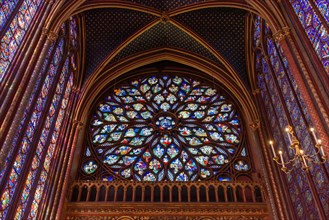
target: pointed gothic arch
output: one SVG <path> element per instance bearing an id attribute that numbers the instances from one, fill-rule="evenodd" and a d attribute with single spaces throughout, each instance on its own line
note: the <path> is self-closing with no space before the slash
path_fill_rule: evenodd
<path id="1" fill-rule="evenodd" d="M 299 42 L 310 43 L 287 2 L 263 1 L 218 1 L 200 2 L 166 11 L 149 5 L 136 4 L 130 1 L 93 1 L 47 1 L 43 4 L 42 13 L 38 13 L 37 22 L 29 31 L 28 36 L 35 35 L 23 42 L 24 49 L 17 53 L 17 61 L 13 62 L 14 71 L 10 71 L 10 78 L 0 89 L 0 100 L 4 103 L 1 107 L 0 121 L 4 122 L 0 132 L 0 168 L 9 160 L 9 167 L 2 170 L 6 176 L 0 180 L 14 180 L 4 184 L 8 188 L 0 188 L 0 195 L 4 198 L 0 204 L 0 217 L 61 218 L 67 199 L 66 189 L 70 189 L 71 168 L 77 169 L 75 159 L 79 157 L 79 150 L 82 146 L 86 127 L 86 119 L 90 116 L 88 110 L 92 105 L 92 101 L 111 83 L 126 73 L 158 62 L 167 60 L 191 67 L 222 84 L 237 99 L 239 104 L 244 108 L 242 112 L 247 130 L 248 141 L 255 145 L 251 154 L 255 157 L 255 179 L 266 180 L 250 185 L 243 183 L 236 185 L 229 183 L 207 182 L 214 188 L 208 189 L 215 193 L 212 197 L 207 194 L 207 185 L 193 183 L 194 186 L 138 183 L 137 188 L 132 184 L 126 187 L 124 182 L 114 188 L 110 183 L 99 182 L 91 183 L 78 183 L 73 186 L 76 200 L 82 199 L 92 202 L 98 198 L 119 198 L 123 200 L 133 198 L 156 200 L 160 205 L 150 211 L 170 212 L 176 208 L 168 204 L 168 209 L 161 208 L 164 191 L 169 192 L 170 197 L 164 197 L 166 201 L 171 199 L 198 202 L 208 201 L 208 197 L 217 202 L 237 202 L 237 208 L 243 208 L 239 202 L 250 201 L 260 204 L 260 216 L 272 215 L 276 218 L 288 218 L 297 219 L 307 211 L 313 217 L 326 215 L 327 206 L 326 187 L 323 183 L 328 179 L 328 165 L 322 165 L 311 171 L 313 178 L 306 179 L 301 172 L 292 177 L 285 177 L 275 165 L 266 140 L 273 136 L 280 137 L 285 143 L 281 130 L 285 123 L 294 124 L 294 130 L 299 130 L 301 126 L 314 124 L 319 135 L 324 143 L 328 143 L 328 98 L 321 89 L 328 84 L 324 72 L 318 73 L 313 69 L 322 70 L 323 67 L 312 47 L 304 46 Z M 63 35 L 62 24 L 67 23 L 72 15 L 77 15 L 80 39 L 85 36 L 82 14 L 94 8 L 101 8 L 110 10 L 114 8 L 148 13 L 165 23 L 175 16 L 197 11 L 222 7 L 240 9 L 253 13 L 249 16 L 246 38 L 250 45 L 246 47 L 249 78 L 252 82 L 249 88 L 236 70 L 220 51 L 185 27 L 175 26 L 210 52 L 207 56 L 182 48 L 163 47 L 132 54 L 117 62 L 106 62 L 139 36 L 131 34 L 126 43 L 121 44 L 98 64 L 98 71 L 83 79 L 85 63 L 82 59 L 85 55 L 85 42 L 78 42 L 79 50 L 66 40 L 64 57 L 77 53 L 79 58 L 74 58 L 69 61 L 63 58 L 59 70 L 66 66 L 66 61 L 70 63 L 70 71 L 74 72 L 74 78 L 69 78 L 59 71 L 49 89 L 51 95 L 46 97 L 46 108 L 40 111 L 42 115 L 31 143 L 26 149 L 31 149 L 27 159 L 22 162 L 23 169 L 19 169 L 19 163 L 11 159 L 10 146 L 15 152 L 24 151 L 24 142 L 14 140 L 22 140 L 28 133 L 27 126 L 20 127 L 21 120 L 34 121 L 31 117 L 24 116 L 26 107 L 34 96 L 43 95 L 33 91 L 34 87 L 42 88 L 38 80 L 43 67 L 48 62 L 47 53 L 53 49 Z M 262 57 L 252 43 L 254 14 L 261 15 L 272 30 L 264 44 Z M 315 7 L 315 1 L 309 0 L 320 19 L 324 28 L 328 29 L 322 9 Z M 92 209 L 95 204 L 84 204 L 86 209 L 70 204 L 70 214 Z M 115 205 L 109 208 L 104 205 L 97 207 L 101 210 L 110 210 L 117 213 L 130 211 L 122 207 L 119 212 Z M 207 209 L 210 213 L 216 209 L 216 204 L 201 204 L 198 210 Z M 312 138 L 310 132 L 302 131 L 306 134 L 297 136 L 302 141 Z M 65 118 L 61 120 L 54 120 L 49 132 L 48 122 L 55 111 L 55 118 Z M 63 87 L 57 91 L 57 82 L 61 82 L 71 93 L 65 95 Z M 70 100 L 59 109 L 57 94 L 62 94 L 60 100 Z M 298 193 L 286 187 L 298 181 Z M 185 211 L 192 214 L 195 206 L 186 204 Z M 285 79 L 288 75 L 288 87 L 282 87 L 280 83 Z M 48 162 L 38 168 L 34 167 L 49 159 L 53 161 L 50 167 Z M 294 97 L 288 100 L 285 93 L 288 89 Z M 15 192 L 8 201 L 4 192 Z M 39 152 L 41 144 L 46 149 L 56 149 Z M 137 206 L 136 212 L 145 208 L 142 204 Z M 280 103 L 273 99 L 274 95 L 280 96 Z M 30 212 L 25 212 L 25 207 L 33 207 Z M 41 137 L 46 136 L 47 140 L 45 146 Z M 45 180 L 43 171 L 49 169 Z M 288 25 L 296 32 L 289 33 Z M 58 126 L 53 123 L 64 126 L 60 132 Z M 274 120 L 281 126 L 273 126 Z M 11 167 L 16 171 L 9 175 Z M 282 120 L 281 113 L 288 119 Z M 239 175 L 242 180 L 247 176 Z M 16 182 L 15 173 L 19 174 Z M 299 34 L 300 39 L 293 38 Z M 226 209 L 225 214 L 232 212 Z M 42 74 L 43 80 L 47 74 Z M 305 48 L 311 48 L 308 52 Z"/>

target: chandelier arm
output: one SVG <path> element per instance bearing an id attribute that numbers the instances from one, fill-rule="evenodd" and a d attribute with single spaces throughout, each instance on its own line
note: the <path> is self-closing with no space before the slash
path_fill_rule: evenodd
<path id="1" fill-rule="evenodd" d="M 282 171 L 286 174 L 290 174 L 291 172 L 294 168 L 288 169 L 285 167 L 286 168 L 281 168 Z"/>
<path id="2" fill-rule="evenodd" d="M 325 161 L 322 161 L 318 162 L 313 162 L 313 164 L 318 164 L 316 165 L 324 164 L 327 162 Z"/>
<path id="3" fill-rule="evenodd" d="M 287 165 L 291 163 L 296 161 L 297 160 L 299 156 L 297 155 L 295 155 L 293 159 L 291 159 L 285 163 Z"/>
<path id="4" fill-rule="evenodd" d="M 282 163 L 277 160 L 275 160 L 278 165 L 288 165 L 297 160 L 297 159 L 296 155 L 294 158 L 289 160 L 289 161 Z"/>

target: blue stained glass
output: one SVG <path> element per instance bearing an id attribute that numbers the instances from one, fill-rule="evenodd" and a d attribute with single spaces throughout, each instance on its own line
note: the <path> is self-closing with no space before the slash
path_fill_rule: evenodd
<path id="1" fill-rule="evenodd" d="M 329 1 L 327 0 L 315 0 L 316 2 L 316 4 L 318 8 L 322 14 L 328 24 L 329 24 Z"/>
<path id="2" fill-rule="evenodd" d="M 17 13 L 14 17 L 9 26 L 9 28 L 6 32 L 0 43 L 1 50 L 0 57 L 0 82 L 2 82 L 13 59 L 22 41 L 22 40 L 31 24 L 37 10 L 41 4 L 42 0 L 34 1 L 27 0 L 22 3 Z M 17 2 L 18 1 L 5 1 L 5 3 L 1 5 L 0 19 L 1 30 L 5 22 L 4 18 L 8 16 L 11 13 Z"/>
<path id="3" fill-rule="evenodd" d="M 203 82 L 174 75 L 154 75 L 149 77 L 139 78 L 114 89 L 105 100 L 100 102 L 91 121 L 91 134 L 93 146 L 99 153 L 93 162 L 88 162 L 83 165 L 86 169 L 81 172 L 91 176 L 99 166 L 98 163 L 102 163 L 118 174 L 125 178 L 140 181 L 160 181 L 164 180 L 177 181 L 191 181 L 211 178 L 224 169 L 224 165 L 228 163 L 237 156 L 241 138 L 241 126 L 239 117 L 235 110 L 234 105 L 215 89 Z"/>
<path id="4" fill-rule="evenodd" d="M 266 59 L 262 59 L 262 68 L 264 75 L 259 77 L 259 85 L 261 90 L 262 98 L 268 114 L 268 118 L 273 132 L 273 137 L 276 142 L 274 146 L 288 146 L 289 142 L 286 136 L 282 137 L 280 133 L 289 123 L 283 107 L 285 105 L 292 119 L 292 126 L 294 127 L 296 135 L 301 142 L 302 146 L 306 146 L 305 150 L 312 154 L 312 149 L 308 149 L 311 145 L 310 134 L 304 129 L 300 129 L 307 127 L 305 122 L 310 123 L 310 119 L 301 96 L 290 72 L 288 63 L 279 45 L 274 43 L 271 39 L 267 39 L 266 49 L 269 56 L 269 64 L 272 68 L 274 72 L 274 77 L 270 74 Z M 293 186 L 296 182 L 300 183 L 299 187 L 295 187 L 295 191 L 290 193 L 295 209 L 300 205 L 297 201 L 306 200 L 300 196 L 300 192 L 308 190 L 307 182 L 301 170 L 297 168 L 287 177 L 289 186 Z M 312 18 L 312 16 L 300 13 L 300 18 L 306 21 L 305 25 L 310 27 L 314 24 L 317 24 L 317 20 Z M 309 205 L 303 204 L 308 213 L 312 213 L 312 215 L 317 216 L 316 210 Z M 284 155 L 284 159 L 288 161 L 288 154 L 291 159 L 294 155 L 294 152 L 287 147 L 285 150 L 289 153 Z M 284 103 L 282 103 L 279 97 L 279 93 L 282 93 L 284 99 Z M 316 165 L 313 172 L 323 172 Z M 304 112 L 305 114 L 306 122 L 302 116 Z M 329 189 L 322 189 L 318 188 L 318 190 L 326 191 Z M 305 5 L 306 1 L 302 1 L 300 4 Z M 276 86 L 275 81 L 278 82 L 279 87 Z M 291 81 L 293 86 L 290 86 L 289 80 Z M 255 65 L 260 65 L 259 60 Z M 299 107 L 298 102 L 299 102 L 303 109 Z M 282 61 L 279 57 L 279 54 L 282 58 Z M 294 94 L 295 91 L 296 97 Z"/>
<path id="5" fill-rule="evenodd" d="M 254 20 L 254 45 L 257 46 L 258 46 L 260 42 L 261 28 L 261 18 L 259 16 L 255 16 L 257 17 Z"/>
<path id="6" fill-rule="evenodd" d="M 77 48 L 78 44 L 78 32 L 77 19 L 75 17 L 71 17 L 70 20 L 70 34 L 71 42 L 73 46 L 73 47 Z"/>
<path id="7" fill-rule="evenodd" d="M 302 107 L 305 106 L 304 102 L 298 91 L 298 87 L 296 85 L 293 89 L 288 82 L 289 78 L 294 82 L 288 66 L 286 66 L 287 75 L 279 74 L 277 79 L 285 97 L 287 108 L 290 113 L 291 117 L 295 130 L 296 135 L 300 141 L 303 148 L 308 154 L 314 154 L 314 147 L 312 147 L 314 144 L 312 140 L 311 134 L 305 129 L 312 124 L 310 118 L 306 116 L 306 121 L 302 116 L 303 112 L 307 111 L 307 108 L 301 109 L 297 103 L 299 102 Z M 322 186 L 316 185 L 317 191 L 318 189 L 319 194 L 329 198 L 326 192 L 329 190 L 328 186 Z M 312 173 L 324 172 L 320 166 L 314 166 Z M 278 53 L 284 58 L 284 54 L 282 54 L 282 49 L 277 45 L 279 49 Z M 283 66 L 280 62 L 280 67 L 279 71 L 283 73 Z M 297 91 L 296 94 L 296 98 L 293 94 L 293 90 Z M 273 56 L 273 62 L 277 62 Z M 306 123 L 310 123 L 309 125 Z"/>
<path id="8" fill-rule="evenodd" d="M 300 22 L 304 28 L 307 35 L 312 44 L 314 49 L 316 53 L 320 59 L 328 75 L 329 75 L 329 51 L 328 49 L 329 45 L 328 30 L 326 30 L 324 26 L 320 21 L 319 17 L 314 11 L 309 1 L 310 0 L 302 0 L 304 1 L 296 0 L 290 0 L 290 4 L 291 3 L 295 12 L 298 17 Z M 328 22 L 328 1 L 316 0 L 317 4 L 323 15 Z"/>
<path id="9" fill-rule="evenodd" d="M 0 8 L 1 8 L 0 13 L 0 31 L 1 33 L 5 25 L 8 21 L 8 20 L 12 14 L 13 11 L 17 5 L 17 4 L 19 0 L 7 0 L 2 2 Z"/>
<path id="10" fill-rule="evenodd" d="M 16 183 L 17 179 L 13 180 L 12 177 L 15 172 L 18 177 L 21 173 L 20 167 L 24 165 L 27 156 L 30 150 L 32 139 L 33 138 L 35 125 L 39 123 L 41 113 L 43 109 L 46 102 L 46 98 L 42 98 L 42 95 L 40 94 L 37 101 L 36 108 L 33 113 L 34 117 L 31 118 L 26 132 L 21 143 L 18 154 L 16 157 L 15 162 L 12 168 L 10 176 L 5 186 L 5 191 L 8 190 L 10 191 L 11 198 L 9 198 L 10 201 L 2 208 L 7 208 L 9 205 L 13 195 L 15 193 L 17 185 Z M 49 87 L 52 83 L 54 79 L 55 74 L 59 66 L 54 64 L 56 58 L 53 58 L 50 69 L 47 76 L 49 80 L 44 82 L 43 86 L 42 91 L 48 93 Z M 64 38 L 59 43 L 56 49 L 56 53 L 62 54 L 64 47 Z M 4 192 L 1 197 L 3 200 Z M 38 108 L 38 106 L 42 106 L 42 108 Z M 14 184 L 11 186 L 12 182 Z"/>
<path id="11" fill-rule="evenodd" d="M 42 167 L 42 171 L 40 179 L 38 181 L 37 187 L 36 191 L 34 195 L 34 199 L 31 206 L 30 211 L 29 218 L 33 219 L 37 216 L 39 209 L 38 209 L 44 190 L 45 190 L 46 182 L 50 166 L 54 154 L 62 124 L 64 118 L 64 114 L 66 110 L 68 101 L 72 90 L 73 82 L 73 74 L 71 73 L 68 80 L 65 91 L 64 96 L 62 100 L 58 116 L 55 123 L 55 129 L 51 137 L 51 141 L 46 153 L 46 157 L 44 163 Z M 63 75 L 68 75 L 68 74 L 64 72 L 68 70 L 67 69 L 63 71 Z"/>
<path id="12" fill-rule="evenodd" d="M 33 165 L 28 176 L 31 178 L 28 178 L 24 187 L 23 192 L 26 195 L 21 197 L 20 202 L 18 208 L 16 212 L 16 218 L 26 209 L 27 202 L 30 195 L 30 191 L 33 185 L 36 180 L 36 175 L 40 166 L 40 157 L 48 151 L 45 145 L 49 135 L 50 130 L 49 130 L 51 125 L 55 119 L 55 112 L 59 103 L 60 97 L 63 92 L 64 88 L 63 84 L 68 75 L 67 73 L 68 71 L 69 60 L 68 58 L 66 62 L 65 62 L 63 70 L 56 88 L 56 92 L 53 97 L 51 106 L 46 119 L 45 126 L 42 132 L 39 142 L 37 146 L 37 150 L 33 161 Z M 58 64 L 56 61 L 54 64 Z"/>
<path id="13" fill-rule="evenodd" d="M 273 133 L 273 137 L 275 141 L 275 146 L 286 146 L 288 142 L 288 141 L 283 139 L 280 133 L 280 130 L 282 130 L 275 117 L 275 115 L 281 117 L 281 115 L 277 114 L 276 109 L 272 108 L 271 102 L 272 103 L 271 99 L 267 90 L 265 87 L 265 81 L 264 83 L 265 78 L 271 79 L 270 78 L 272 77 L 266 77 L 264 78 L 259 78 L 259 83 L 261 86 L 261 91 L 262 98 L 264 102 L 264 106 L 266 106 L 266 109 L 267 113 Z M 304 180 L 299 181 L 295 180 L 296 176 L 303 175 L 300 173 L 295 173 L 295 171 L 293 171 L 290 175 L 288 179 L 288 184 L 295 189 L 295 192 L 291 193 L 290 196 L 294 199 L 291 199 L 295 202 L 293 203 L 294 207 L 298 206 L 299 205 L 296 201 L 296 195 L 300 195 L 300 191 L 303 191 L 303 188 L 299 188 L 294 186 L 296 182 L 303 182 Z M 279 102 L 275 102 L 274 101 L 273 106 L 280 105 L 282 104 Z M 287 160 L 288 159 L 285 154 L 285 160 Z M 272 93 L 276 91 L 275 90 L 270 92 Z M 270 75 L 267 72 L 266 75 Z M 286 120 L 285 118 L 285 122 L 286 124 Z"/>
<path id="14" fill-rule="evenodd" d="M 25 111 L 23 117 L 25 120 L 22 120 L 21 125 L 20 123 L 19 129 L 17 133 L 13 142 L 13 146 L 15 146 L 17 145 L 17 141 L 18 139 L 26 119 L 28 118 L 27 116 L 31 107 L 31 104 L 34 97 L 36 93 L 36 91 L 39 86 L 41 79 L 42 74 L 38 74 L 40 75 L 36 83 L 36 85 L 34 89 L 30 98 L 28 106 Z M 14 148 L 11 148 L 6 159 L 7 162 L 6 162 L 4 167 L 2 171 L 0 173 L 0 184 L 2 184 L 2 183 L 5 178 L 3 178 L 3 176 L 7 170 L 8 169 L 8 165 L 13 158 L 12 153 L 13 155 Z M 47 54 L 44 64 L 42 68 L 41 73 L 44 73 L 49 62 L 49 59 L 53 50 L 54 44 L 54 42 L 50 47 Z M 37 109 L 40 113 L 42 110 L 42 108 L 37 108 L 41 106 L 37 106 L 36 110 Z M 37 115 L 33 114 L 32 118 L 36 118 L 36 116 Z M 32 126 L 35 127 L 35 125 Z"/>

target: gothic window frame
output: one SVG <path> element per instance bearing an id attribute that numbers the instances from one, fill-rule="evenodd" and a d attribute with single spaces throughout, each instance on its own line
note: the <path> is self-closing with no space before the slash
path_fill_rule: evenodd
<path id="1" fill-rule="evenodd" d="M 241 130 L 240 132 L 241 142 L 235 155 L 231 161 L 215 175 L 209 178 L 191 178 L 187 181 L 195 180 L 193 181 L 200 180 L 216 179 L 220 181 L 231 181 L 239 179 L 250 180 L 252 179 L 250 174 L 253 170 L 252 160 L 250 158 L 250 154 L 247 146 L 248 144 L 246 132 L 244 126 L 245 125 L 241 115 L 239 115 Z M 95 155 L 98 153 L 92 149 L 92 143 L 90 135 L 88 131 L 85 138 L 86 142 L 83 152 L 82 151 L 83 156 L 80 158 L 78 176 L 79 179 L 88 179 L 108 181 L 127 179 L 117 174 L 100 162 L 101 162 Z M 236 111 L 242 114 L 241 107 L 236 103 L 238 103 L 223 87 L 220 83 L 215 82 L 215 80 L 211 81 L 206 76 L 185 71 L 163 71 L 160 73 L 157 71 L 142 72 L 123 76 L 115 80 L 114 85 L 110 88 L 108 88 L 99 95 L 93 103 L 90 111 L 90 115 L 97 110 L 98 104 L 102 102 L 102 98 L 106 97 L 107 92 L 114 88 L 118 88 L 118 85 L 122 82 L 131 80 L 140 77 L 146 77 L 159 74 L 168 75 L 172 74 L 177 76 L 201 80 L 204 84 L 204 82 L 212 88 L 215 88 L 220 91 L 219 94 L 223 94 L 223 96 L 232 103 Z M 94 166 L 96 161 L 98 162 L 97 172 L 93 172 L 92 174 L 86 174 L 83 170 L 84 165 L 91 161 L 93 162 L 89 166 Z M 234 165 L 242 159 L 249 168 L 245 171 L 238 171 L 234 169 Z M 169 181 L 176 181 L 176 178 L 171 179 L 166 176 L 166 178 L 152 180 L 155 181 L 160 181 L 165 179 Z M 145 180 L 131 177 L 131 180 L 140 181 L 150 181 L 147 179 Z M 90 125 L 92 118 L 91 116 L 88 120 L 88 127 L 86 130 L 90 129 L 89 125 Z M 241 156 L 241 151 L 245 152 L 245 156 Z M 103 174 L 104 170 L 106 170 L 106 175 Z M 141 157 L 142 154 L 138 156 Z M 94 156 L 92 160 L 92 156 Z"/>

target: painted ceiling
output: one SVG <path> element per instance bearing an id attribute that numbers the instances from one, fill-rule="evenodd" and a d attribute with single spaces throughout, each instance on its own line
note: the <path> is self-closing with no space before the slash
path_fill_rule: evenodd
<path id="1" fill-rule="evenodd" d="M 86 56 L 85 63 L 85 80 L 102 64 L 113 65 L 119 62 L 123 59 L 149 50 L 161 48 L 171 48 L 190 53 L 203 58 L 218 65 L 223 65 L 221 60 L 225 60 L 240 76 L 248 88 L 249 86 L 245 55 L 246 39 L 246 18 L 247 12 L 239 9 L 221 7 L 213 8 L 202 8 L 195 10 L 180 11 L 181 6 L 186 8 L 187 5 L 203 3 L 205 0 L 182 0 L 178 1 L 164 0 L 129 0 L 123 2 L 132 7 L 110 7 L 87 10 L 82 13 L 85 19 L 83 25 L 85 33 L 85 52 Z M 137 6 L 143 10 L 136 10 Z"/>

